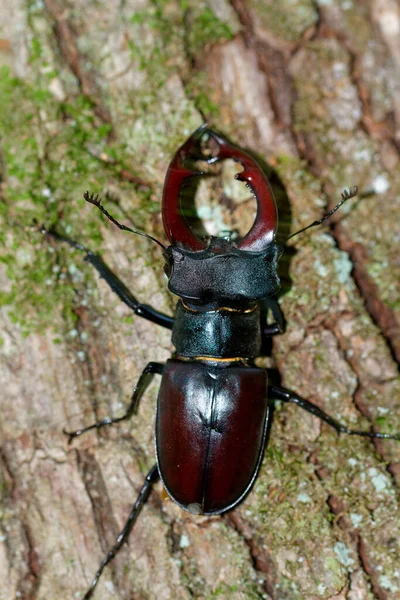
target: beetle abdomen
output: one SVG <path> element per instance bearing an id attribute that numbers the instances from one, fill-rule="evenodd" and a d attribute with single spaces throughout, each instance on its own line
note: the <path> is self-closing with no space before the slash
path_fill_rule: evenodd
<path id="1" fill-rule="evenodd" d="M 199 514 L 215 514 L 227 510 L 239 502 L 252 485 L 262 458 L 268 412 L 266 396 L 267 386 L 266 371 L 256 368 L 230 365 L 212 366 L 206 363 L 168 360 L 164 371 L 158 399 L 156 430 L 157 461 L 160 474 L 167 491 L 176 502 L 186 510 Z"/>

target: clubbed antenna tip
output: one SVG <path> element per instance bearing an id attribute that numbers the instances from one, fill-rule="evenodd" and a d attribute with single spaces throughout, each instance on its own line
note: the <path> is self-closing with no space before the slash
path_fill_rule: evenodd
<path id="1" fill-rule="evenodd" d="M 311 228 L 319 225 L 329 218 L 348 200 L 352 198 L 357 195 L 358 191 L 357 185 L 346 189 L 345 188 L 341 194 L 342 200 L 331 210 L 327 213 L 319 220 L 315 221 L 309 225 L 298 231 L 292 234 L 288 237 L 286 241 L 303 232 Z"/>
<path id="2" fill-rule="evenodd" d="M 140 235 L 149 239 L 156 243 L 164 250 L 167 248 L 163 245 L 160 241 L 153 237 L 143 232 L 138 231 L 132 229 L 127 226 L 120 223 L 102 206 L 101 201 L 101 197 L 97 194 L 90 193 L 86 191 L 83 196 L 86 201 L 91 204 L 95 206 L 112 222 L 120 229 L 122 230 L 131 232 L 135 234 Z"/>
<path id="3" fill-rule="evenodd" d="M 101 208 L 101 197 L 92 193 L 90 193 L 87 191 L 85 191 L 84 196 L 85 201 L 98 207 Z"/>

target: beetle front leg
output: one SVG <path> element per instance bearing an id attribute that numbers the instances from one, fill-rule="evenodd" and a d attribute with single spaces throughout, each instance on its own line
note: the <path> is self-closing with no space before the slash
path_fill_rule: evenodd
<path id="1" fill-rule="evenodd" d="M 123 421 L 128 419 L 137 412 L 140 400 L 152 380 L 154 375 L 158 374 L 162 375 L 164 368 L 164 364 L 155 362 L 150 362 L 143 370 L 131 396 L 131 401 L 125 414 L 120 417 L 114 418 L 107 418 L 82 429 L 71 432 L 63 430 L 63 431 L 69 438 L 68 443 L 70 444 L 74 438 L 78 437 L 84 433 L 93 429 L 98 429 L 102 427 Z"/>
<path id="2" fill-rule="evenodd" d="M 268 337 L 281 334 L 285 332 L 286 328 L 286 324 L 283 313 L 277 300 L 276 297 L 270 297 L 262 301 L 262 306 L 266 313 L 271 311 L 275 321 L 272 323 L 264 325 L 262 329 L 262 337 Z"/>
<path id="3" fill-rule="evenodd" d="M 119 278 L 107 265 L 102 258 L 81 244 L 52 230 L 47 230 L 42 227 L 42 233 L 50 236 L 59 241 L 65 242 L 72 247 L 82 251 L 86 253 L 85 260 L 91 264 L 105 281 L 116 295 L 139 316 L 168 329 L 172 329 L 174 320 L 173 318 L 158 311 L 147 305 L 140 303 L 136 298 Z"/>
<path id="4" fill-rule="evenodd" d="M 269 397 L 286 402 L 291 402 L 302 408 L 313 415 L 319 418 L 331 426 L 339 433 L 343 433 L 351 435 L 355 435 L 372 438 L 391 439 L 400 440 L 400 433 L 394 434 L 357 430 L 350 429 L 326 413 L 316 405 L 308 401 L 301 398 L 295 394 L 283 388 L 276 386 L 269 386 Z"/>

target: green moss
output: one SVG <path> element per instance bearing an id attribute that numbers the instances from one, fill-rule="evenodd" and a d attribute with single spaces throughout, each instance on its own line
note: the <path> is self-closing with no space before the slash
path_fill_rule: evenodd
<path id="1" fill-rule="evenodd" d="M 207 74 L 204 72 L 199 72 L 194 74 L 186 85 L 185 88 L 186 93 L 193 102 L 195 106 L 202 114 L 207 115 L 208 118 L 216 117 L 219 113 L 219 105 L 212 100 L 213 90 L 209 87 Z"/>
<path id="2" fill-rule="evenodd" d="M 81 259 L 81 253 L 71 252 L 69 248 L 51 245 L 40 232 L 40 226 L 53 227 L 97 249 L 101 241 L 99 230 L 99 214 L 85 205 L 82 195 L 87 188 L 97 190 L 102 189 L 109 178 L 108 168 L 90 154 L 92 148 L 107 150 L 108 126 L 98 126 L 93 105 L 87 98 L 80 96 L 69 102 L 57 103 L 47 89 L 52 73 L 43 79 L 41 87 L 31 85 L 12 76 L 6 67 L 0 70 L 0 126 L 2 133 L 2 160 L 4 167 L 4 181 L 0 206 L 0 217 L 7 226 L 2 227 L 0 260 L 5 267 L 11 285 L 0 297 L 1 304 L 10 304 L 9 314 L 12 320 L 19 323 L 24 334 L 53 322 L 62 309 L 68 322 L 73 322 L 76 293 L 71 285 L 90 292 L 91 275 Z M 75 272 L 68 268 L 76 260 Z M 36 57 L 39 45 L 35 44 Z"/>
<path id="3" fill-rule="evenodd" d="M 328 556 L 325 560 L 325 566 L 327 570 L 334 574 L 334 576 L 338 578 L 338 582 L 340 583 L 340 578 L 343 572 L 343 571 L 342 567 L 337 559 L 332 556 Z"/>
<path id="4" fill-rule="evenodd" d="M 135 12 L 129 19 L 132 29 L 132 34 L 128 43 L 133 61 L 138 65 L 140 70 L 146 71 L 149 83 L 154 91 L 162 89 L 168 77 L 179 69 L 182 74 L 186 69 L 185 58 L 188 54 L 190 59 L 199 52 L 203 53 L 206 46 L 233 37 L 233 33 L 228 23 L 221 21 L 204 2 L 181 2 L 179 6 L 164 0 L 153 0 L 148 8 Z M 216 108 L 205 94 L 200 91 L 195 94 L 197 106 L 208 112 L 215 112 Z M 140 39 L 140 43 L 136 43 L 135 39 Z M 142 35 L 147 31 L 150 35 Z M 150 99 L 152 105 L 154 100 Z"/>
<path id="5" fill-rule="evenodd" d="M 316 23 L 318 17 L 313 0 L 284 0 L 280 2 L 274 2 L 274 0 L 251 0 L 250 4 L 260 22 L 267 30 L 284 39 L 290 42 L 294 42 L 300 39 L 305 30 L 311 27 Z"/>
<path id="6" fill-rule="evenodd" d="M 190 28 L 187 37 L 191 55 L 195 55 L 200 52 L 204 52 L 204 48 L 221 40 L 227 40 L 232 39 L 233 33 L 228 24 L 219 20 L 209 7 L 205 6 L 202 7 L 202 3 L 198 3 L 191 11 L 190 16 Z"/>

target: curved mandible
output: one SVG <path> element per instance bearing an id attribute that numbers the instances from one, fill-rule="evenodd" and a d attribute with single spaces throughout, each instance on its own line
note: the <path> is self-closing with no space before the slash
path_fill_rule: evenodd
<path id="1" fill-rule="evenodd" d="M 243 171 L 235 175 L 235 179 L 245 182 L 253 192 L 257 201 L 257 214 L 253 225 L 249 232 L 235 245 L 242 250 L 249 251 L 261 251 L 270 243 L 274 240 L 275 235 L 278 223 L 278 215 L 275 200 L 267 178 L 260 166 L 249 154 L 232 144 L 224 137 L 220 134 L 206 128 L 207 133 L 214 139 L 218 146 L 219 150 L 218 154 L 213 160 L 231 159 L 239 163 L 244 167 Z"/>
<path id="2" fill-rule="evenodd" d="M 175 154 L 168 168 L 164 184 L 162 204 L 162 214 L 164 230 L 171 244 L 180 243 L 190 250 L 194 251 L 203 250 L 207 245 L 195 235 L 188 225 L 180 211 L 180 193 L 183 185 L 187 180 L 196 175 L 201 175 L 202 172 L 187 169 L 184 164 L 186 159 L 191 158 L 199 158 L 194 152 L 207 126 L 204 124 L 195 131 L 190 137 L 178 150 Z"/>

